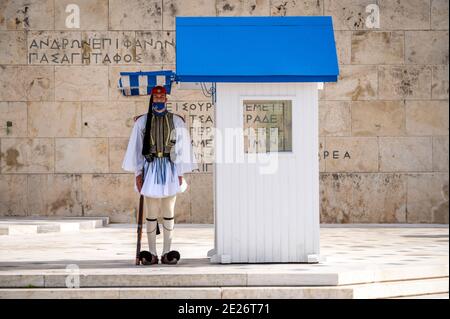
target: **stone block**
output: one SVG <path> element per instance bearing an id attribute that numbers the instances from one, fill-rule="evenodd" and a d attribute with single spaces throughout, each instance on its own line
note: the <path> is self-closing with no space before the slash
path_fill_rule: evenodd
<path id="1" fill-rule="evenodd" d="M 149 109 L 149 98 L 146 99 L 148 100 L 140 101 L 141 102 L 135 101 L 136 107 L 135 116 L 138 116 L 143 115 L 148 113 Z"/>
<path id="2" fill-rule="evenodd" d="M 449 99 L 449 69 L 448 65 L 443 65 L 439 66 L 432 66 L 432 92 L 431 90 L 432 99 Z"/>
<path id="3" fill-rule="evenodd" d="M 25 87 L 21 84 L 20 80 L 20 76 L 23 68 L 19 66 L 10 66 L 0 65 L 0 101 L 26 101 Z"/>
<path id="4" fill-rule="evenodd" d="M 30 137 L 76 137 L 81 136 L 81 102 L 28 102 L 28 133 Z"/>
<path id="5" fill-rule="evenodd" d="M 140 45 L 136 47 L 136 53 L 144 64 L 152 65 L 156 64 L 158 65 L 163 63 L 167 64 L 171 64 L 175 63 L 175 31 L 146 31 L 144 32 L 136 32 L 136 41 L 139 41 Z"/>
<path id="6" fill-rule="evenodd" d="M 163 30 L 175 30 L 175 17 L 186 16 L 215 16 L 216 14 L 215 1 L 205 0 L 193 0 L 189 1 L 177 0 L 164 0 L 163 3 Z"/>
<path id="7" fill-rule="evenodd" d="M 352 135 L 357 136 L 400 136 L 405 135 L 405 106 L 403 101 L 357 101 L 352 102 L 351 121 Z"/>
<path id="8" fill-rule="evenodd" d="M 128 138 L 109 138 L 109 167 L 111 173 L 126 173 L 122 168 L 122 164 L 128 144 L 129 140 Z"/>
<path id="9" fill-rule="evenodd" d="M 81 195 L 81 175 L 77 175 L 55 174 L 51 175 L 47 174 L 28 175 L 28 185 L 27 189 L 28 203 L 28 215 L 45 216 L 82 216 Z"/>
<path id="10" fill-rule="evenodd" d="M 366 8 L 368 5 L 373 3 L 373 1 L 367 0 L 325 0 L 324 13 L 327 16 L 332 16 L 333 20 L 333 25 L 335 30 L 359 30 L 366 29 L 366 18 L 368 15 L 366 12 Z"/>
<path id="11" fill-rule="evenodd" d="M 378 171 L 378 143 L 377 138 L 373 137 L 326 137 L 326 152 L 324 156 L 326 163 L 326 172 L 374 172 Z"/>
<path id="12" fill-rule="evenodd" d="M 129 137 L 134 124 L 135 108 L 136 106 L 134 102 L 82 102 L 82 128 L 82 135 L 85 137 Z"/>
<path id="13" fill-rule="evenodd" d="M 24 87 L 27 101 L 53 101 L 55 92 L 55 85 L 54 68 L 49 66 L 25 66 L 21 68 L 19 81 Z"/>
<path id="14" fill-rule="evenodd" d="M 158 0 L 109 0 L 109 30 L 161 30 L 162 26 L 162 2 Z"/>
<path id="15" fill-rule="evenodd" d="M 433 171 L 437 171 L 448 172 L 449 170 L 449 135 L 445 136 L 437 136 L 433 137 Z"/>
<path id="16" fill-rule="evenodd" d="M 222 292 L 221 288 L 217 287 L 197 287 L 193 288 L 187 287 L 165 288 L 163 289 L 157 288 L 150 287 L 152 288 L 129 288 L 120 290 L 120 299 L 187 299 L 220 299 L 222 296 Z"/>
<path id="17" fill-rule="evenodd" d="M 430 28 L 430 0 L 399 0 L 395 1 L 389 0 L 380 0 L 378 3 L 380 10 L 380 25 L 382 29 L 399 30 L 425 30 Z"/>
<path id="18" fill-rule="evenodd" d="M 54 27 L 54 0 L 2 0 L 0 3 L 0 30 L 52 30 Z"/>
<path id="19" fill-rule="evenodd" d="M 270 16 L 270 0 L 250 0 L 246 1 L 236 0 L 216 0 L 216 8 L 217 16 Z"/>
<path id="20" fill-rule="evenodd" d="M 54 140 L 50 138 L 3 138 L 1 142 L 1 174 L 14 173 L 46 173 L 54 171 Z"/>
<path id="21" fill-rule="evenodd" d="M 53 67 L 43 66 L 8 66 L 0 65 L 0 101 L 51 101 L 54 97 L 54 80 Z"/>
<path id="22" fill-rule="evenodd" d="M 448 204 L 449 196 L 449 184 L 448 173 L 428 173 L 424 174 L 412 174 L 408 175 L 407 216 L 407 223 L 448 223 L 449 217 L 449 208 Z"/>
<path id="23" fill-rule="evenodd" d="M 432 137 L 379 137 L 380 159 L 380 171 L 385 172 L 411 172 L 428 171 L 432 170 Z"/>
<path id="24" fill-rule="evenodd" d="M 26 102 L 0 102 L 0 137 L 27 137 L 27 106 Z M 8 122 L 11 122 L 12 126 L 8 127 Z"/>
<path id="25" fill-rule="evenodd" d="M 351 64 L 402 64 L 404 61 L 404 36 L 403 32 L 388 32 L 366 31 L 356 31 L 358 32 L 353 32 L 351 42 Z"/>
<path id="26" fill-rule="evenodd" d="M 336 30 L 334 33 L 335 37 L 335 41 L 338 59 L 338 63 L 341 64 L 349 64 L 351 63 L 351 59 L 352 37 L 352 32 L 350 31 L 340 31 Z"/>
<path id="27" fill-rule="evenodd" d="M 300 1 L 294 0 L 284 0 L 286 1 L 278 0 L 271 0 L 270 3 L 270 15 L 275 16 L 307 16 L 312 15 L 314 16 L 323 15 L 324 5 L 324 0 L 304 0 Z"/>
<path id="28" fill-rule="evenodd" d="M 82 174 L 82 197 L 84 212 L 84 216 L 106 216 L 110 217 L 110 222 L 115 223 L 129 223 L 134 221 L 139 202 L 139 195 L 134 190 L 134 176 L 131 174 Z"/>
<path id="29" fill-rule="evenodd" d="M 449 108 L 448 101 L 406 101 L 406 130 L 409 135 L 421 136 L 428 135 L 449 135 Z"/>
<path id="30" fill-rule="evenodd" d="M 2 48 L 0 52 L 0 64 L 27 64 L 27 48 L 26 33 L 22 31 L 0 31 L 0 47 Z"/>
<path id="31" fill-rule="evenodd" d="M 2 276 L 1 285 L 2 288 L 6 288 L 6 287 L 10 288 L 15 287 L 19 288 L 28 287 L 32 286 L 38 288 L 36 287 L 43 288 L 44 286 L 44 276 L 42 275 L 30 274 L 15 274 L 13 275 L 6 275 Z"/>
<path id="32" fill-rule="evenodd" d="M 191 175 L 191 194 L 190 192 L 191 200 L 191 223 L 213 223 L 214 216 L 213 199 L 213 175 L 208 173 L 198 173 Z"/>
<path id="33" fill-rule="evenodd" d="M 107 173 L 109 170 L 108 155 L 108 142 L 107 138 L 55 138 L 55 173 Z"/>
<path id="34" fill-rule="evenodd" d="M 374 66 L 352 65 L 342 65 L 340 68 L 340 73 L 337 83 L 330 82 L 325 84 L 325 94 L 327 100 L 372 100 L 377 98 L 378 90 L 378 81 L 377 68 Z"/>
<path id="35" fill-rule="evenodd" d="M 12 175 L 4 174 L 0 174 L 0 216 L 27 216 L 27 194 L 26 190 L 27 180 L 27 176 L 22 174 L 10 174 Z"/>
<path id="36" fill-rule="evenodd" d="M 192 178 L 193 174 L 184 174 L 184 177 L 188 186 L 185 192 L 177 194 L 177 197 L 175 207 L 175 223 L 192 223 L 191 208 L 191 196 L 192 182 Z"/>
<path id="37" fill-rule="evenodd" d="M 284 287 L 256 287 L 226 287 L 222 288 L 222 299 L 246 299 L 244 298 L 253 299 L 353 299 L 353 293 L 350 288 L 329 289 L 318 287 L 300 287 L 296 286 Z"/>
<path id="38" fill-rule="evenodd" d="M 66 9 L 67 5 L 72 4 L 78 5 L 80 12 L 80 26 L 78 30 L 108 30 L 108 0 L 59 0 L 55 2 L 55 28 L 58 30 L 63 30 L 70 29 L 66 27 L 66 20 L 70 13 L 66 13 Z"/>
<path id="39" fill-rule="evenodd" d="M 325 146 L 326 141 L 325 137 L 319 137 L 319 172 L 325 172 L 326 169 L 325 164 L 324 156 Z"/>
<path id="40" fill-rule="evenodd" d="M 401 223 L 406 222 L 406 176 L 402 174 L 378 174 L 334 173 L 332 174 L 326 173 L 320 175 L 320 193 L 321 223 Z"/>
<path id="41" fill-rule="evenodd" d="M 100 101 L 108 99 L 108 68 L 105 66 L 62 66 L 60 67 L 55 67 L 55 81 L 56 85 L 55 92 L 55 97 L 56 101 Z"/>
<path id="42" fill-rule="evenodd" d="M 449 55 L 448 57 L 449 45 L 448 38 L 449 36 L 448 31 L 405 31 L 405 62 L 409 64 L 449 64 Z"/>
<path id="43" fill-rule="evenodd" d="M 350 102 L 344 101 L 319 101 L 319 136 L 351 136 L 351 109 Z"/>
<path id="44" fill-rule="evenodd" d="M 386 100 L 409 99 L 429 99 L 431 90 L 431 67 L 427 66 L 414 66 L 379 66 L 379 98 Z"/>
<path id="45" fill-rule="evenodd" d="M 431 29 L 438 30 L 448 30 L 449 28 L 449 5 L 448 0 L 431 0 Z"/>

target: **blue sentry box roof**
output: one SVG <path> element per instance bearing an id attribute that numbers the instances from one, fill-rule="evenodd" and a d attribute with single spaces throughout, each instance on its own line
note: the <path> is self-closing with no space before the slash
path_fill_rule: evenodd
<path id="1" fill-rule="evenodd" d="M 177 80 L 184 82 L 331 82 L 336 81 L 339 74 L 338 63 L 331 16 L 297 16 L 295 17 L 176 17 L 176 68 Z"/>

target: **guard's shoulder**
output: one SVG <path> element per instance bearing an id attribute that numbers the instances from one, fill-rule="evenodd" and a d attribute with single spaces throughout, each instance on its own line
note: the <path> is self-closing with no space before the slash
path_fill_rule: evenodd
<path id="1" fill-rule="evenodd" d="M 147 113 L 146 113 L 134 117 L 134 119 L 135 125 L 142 128 L 143 127 L 145 127 L 147 119 Z"/>
<path id="2" fill-rule="evenodd" d="M 184 123 L 185 121 L 185 120 L 183 116 L 173 113 L 173 117 L 176 118 L 181 119 Z"/>
<path id="3" fill-rule="evenodd" d="M 146 113 L 144 114 L 138 115 L 133 118 L 135 122 L 140 118 L 147 115 Z"/>

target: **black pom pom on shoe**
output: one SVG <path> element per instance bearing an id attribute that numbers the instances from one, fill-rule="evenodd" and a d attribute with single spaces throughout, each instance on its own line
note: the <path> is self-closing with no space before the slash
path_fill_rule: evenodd
<path id="1" fill-rule="evenodd" d="M 148 265 L 157 264 L 158 262 L 158 257 L 152 254 L 148 251 L 141 251 L 139 255 L 141 261 L 143 265 Z"/>
<path id="2" fill-rule="evenodd" d="M 170 251 L 167 255 L 167 259 L 170 261 L 174 260 L 174 259 L 178 261 L 179 259 L 180 261 L 180 253 L 178 251 L 172 250 L 174 251 Z"/>
<path id="3" fill-rule="evenodd" d="M 161 261 L 162 263 L 167 264 L 177 264 L 177 263 L 180 258 L 180 253 L 177 251 L 170 251 L 162 256 Z"/>

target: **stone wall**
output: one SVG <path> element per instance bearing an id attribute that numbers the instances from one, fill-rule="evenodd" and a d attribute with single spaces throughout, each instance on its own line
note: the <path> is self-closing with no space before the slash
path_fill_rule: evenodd
<path id="1" fill-rule="evenodd" d="M 321 221 L 335 223 L 448 223 L 448 148 L 449 142 L 448 107 L 448 0 L 439 0 L 195 0 L 0 0 L 0 215 L 110 216 L 113 222 L 134 222 L 138 200 L 133 190 L 133 175 L 123 172 L 120 166 L 133 122 L 132 116 L 146 112 L 148 97 L 122 97 L 116 87 L 120 71 L 175 69 L 175 33 L 174 16 L 199 16 L 332 15 L 341 73 L 338 83 L 326 84 L 320 95 L 320 119 Z M 212 165 L 202 157 L 201 171 L 187 175 L 189 190 L 178 197 L 176 208 L 177 222 L 213 223 Z M 214 125 L 214 112 L 210 100 L 197 91 L 182 91 L 175 89 L 170 97 L 170 108 L 185 117 L 189 125 L 197 118 L 206 129 Z M 67 4 L 78 4 L 80 11 L 80 28 L 68 28 L 66 8 Z M 380 28 L 368 27 L 366 6 L 376 3 L 379 8 Z M 198 154 L 210 146 L 207 133 Z"/>

